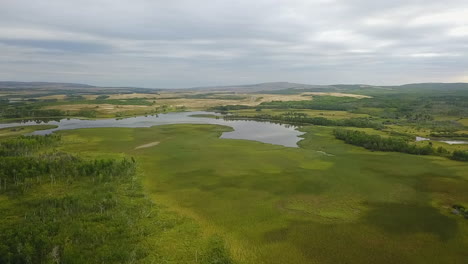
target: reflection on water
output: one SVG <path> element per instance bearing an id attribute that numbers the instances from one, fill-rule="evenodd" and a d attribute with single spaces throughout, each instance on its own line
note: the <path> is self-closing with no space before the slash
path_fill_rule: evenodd
<path id="1" fill-rule="evenodd" d="M 82 119 L 66 119 L 47 121 L 38 120 L 4 124 L 0 124 L 0 128 L 41 124 L 45 123 L 58 126 L 57 128 L 46 130 L 36 131 L 31 134 L 40 135 L 47 134 L 59 130 L 65 130 L 83 128 L 114 127 L 148 127 L 157 125 L 178 124 L 186 123 L 187 124 L 213 124 L 229 126 L 235 129 L 231 132 L 226 132 L 222 134 L 221 138 L 252 140 L 267 143 L 281 145 L 289 147 L 297 147 L 297 142 L 302 138 L 298 137 L 304 133 L 297 131 L 295 126 L 278 124 L 267 122 L 261 122 L 250 120 L 228 120 L 211 118 L 195 117 L 189 115 L 210 114 L 214 114 L 207 112 L 184 112 L 182 113 L 174 113 L 160 114 L 156 116 L 142 116 L 130 118 L 120 119 L 80 120 Z"/>
<path id="2" fill-rule="evenodd" d="M 420 137 L 416 137 L 416 142 L 423 141 L 428 141 L 430 140 L 440 142 L 446 143 L 451 145 L 460 144 L 468 144 L 468 142 L 467 141 L 455 140 L 436 140 L 428 138 Z"/>

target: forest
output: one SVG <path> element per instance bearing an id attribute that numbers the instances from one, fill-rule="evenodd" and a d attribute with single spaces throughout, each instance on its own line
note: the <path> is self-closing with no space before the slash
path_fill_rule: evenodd
<path id="1" fill-rule="evenodd" d="M 356 98 L 328 96 L 315 96 L 310 101 L 310 97 L 304 96 L 304 101 L 280 101 L 264 102 L 254 107 L 239 105 L 232 105 L 213 107 L 212 109 L 218 111 L 225 111 L 245 109 L 303 109 L 326 110 L 334 110 L 347 111 L 359 113 L 365 113 L 383 118 L 400 119 L 405 119 L 414 122 L 434 121 L 434 117 L 438 115 L 445 115 L 463 117 L 468 115 L 468 95 L 463 94 L 445 95 L 442 90 L 438 90 L 432 95 L 428 95 L 422 92 L 411 94 L 401 91 L 395 91 L 390 94 L 381 94 L 377 91 L 373 91 L 371 98 L 364 98 L 360 99 Z M 374 111 L 371 109 L 384 109 L 387 111 Z"/>
<path id="2" fill-rule="evenodd" d="M 72 154 L 55 150 L 61 145 L 61 136 L 56 134 L 41 136 L 22 136 L 15 138 L 5 139 L 0 142 L 0 196 L 2 203 L 2 219 L 0 219 L 0 263 L 10 264 L 29 263 L 131 263 L 149 259 L 156 261 L 162 257 L 152 251 L 144 241 L 153 235 L 159 235 L 184 222 L 180 217 L 169 214 L 162 214 L 157 206 L 143 195 L 140 182 L 137 178 L 137 166 L 134 158 L 112 159 L 88 159 Z M 199 258 L 207 263 L 229 263 L 230 258 L 221 239 L 213 237 L 206 244 L 205 248 L 200 250 Z"/>
<path id="3" fill-rule="evenodd" d="M 332 131 L 336 139 L 342 140 L 346 143 L 358 146 L 360 146 L 373 151 L 388 151 L 399 152 L 417 155 L 433 155 L 446 156 L 454 160 L 463 161 L 468 161 L 468 151 L 457 150 L 450 154 L 448 150 L 442 147 L 434 148 L 433 147 L 431 142 L 427 145 L 421 147 L 414 144 L 408 143 L 408 141 L 400 137 L 383 137 L 379 135 L 371 135 L 361 131 L 356 131 L 344 129 L 336 129 Z"/>

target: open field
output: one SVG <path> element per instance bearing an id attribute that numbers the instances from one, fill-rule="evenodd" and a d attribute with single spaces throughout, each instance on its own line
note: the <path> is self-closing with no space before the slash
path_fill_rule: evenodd
<path id="1" fill-rule="evenodd" d="M 125 116 L 142 115 L 152 112 L 165 112 L 176 111 L 181 109 L 190 110 L 202 110 L 217 106 L 230 105 L 256 106 L 264 102 L 281 101 L 293 101 L 312 100 L 308 94 L 292 95 L 250 94 L 238 94 L 234 95 L 228 94 L 217 94 L 191 93 L 160 93 L 159 95 L 151 94 L 132 93 L 134 94 L 109 94 L 107 99 L 92 102 L 97 99 L 97 95 L 82 95 L 87 101 L 67 101 L 65 95 L 54 95 L 35 98 L 41 100 L 53 99 L 58 101 L 44 105 L 41 109 L 77 112 L 84 110 L 90 110 L 95 111 L 97 117 L 112 117 L 119 113 Z M 138 105 L 131 104 L 138 101 Z M 233 99 L 228 98 L 233 96 Z M 128 101 L 129 99 L 135 101 Z"/>
<path id="2" fill-rule="evenodd" d="M 203 260 L 211 250 L 223 250 L 219 246 L 202 239 L 193 220 L 176 213 L 161 205 L 153 203 L 143 190 L 133 162 L 116 153 L 104 153 L 95 159 L 83 159 L 78 156 L 58 152 L 54 149 L 60 141 L 60 137 L 52 136 L 53 141 L 46 137 L 19 138 L 7 140 L 1 137 L 0 160 L 1 164 L 0 171 L 0 209 L 2 213 L 0 220 L 0 263 L 55 263 L 60 262 L 73 263 L 190 263 L 197 258 Z M 41 148 L 27 148 L 37 140 L 48 140 Z M 16 181 L 4 180 L 7 172 L 15 174 Z M 19 156 L 17 151 L 29 154 Z M 80 172 L 86 166 L 87 173 Z M 14 152 L 7 151 L 13 147 Z M 39 171 L 46 172 L 43 176 Z M 197 252 L 198 256 L 192 255 Z"/>
<path id="3" fill-rule="evenodd" d="M 159 96 L 157 94 L 145 93 L 132 93 L 128 94 L 109 94 L 109 99 L 123 99 L 140 98 L 151 99 L 155 99 Z"/>
<path id="4" fill-rule="evenodd" d="M 17 137 L 37 130 L 51 128 L 47 125 L 0 129 L 0 208 L 6 217 L 0 220 L 0 263 L 55 262 L 57 256 L 88 263 L 193 263 L 228 264 L 321 263 L 467 263 L 468 222 L 464 217 L 465 211 L 453 211 L 453 205 L 468 207 L 468 145 L 450 145 L 434 140 L 443 139 L 466 140 L 468 114 L 464 90 L 449 94 L 444 87 L 431 90 L 431 94 L 414 90 L 381 89 L 340 87 L 326 92 L 316 87 L 301 91 L 290 89 L 269 92 L 159 91 L 137 90 L 79 88 L 77 93 L 60 90 L 19 91 L 16 95 L 8 94 L 0 97 L 0 117 L 2 121 L 74 118 L 116 118 L 193 110 L 217 110 L 216 118 L 244 119 L 300 125 L 304 133 L 297 149 L 245 140 L 219 139 L 220 135 L 233 128 L 213 125 L 169 125 L 146 128 L 101 128 L 60 131 L 51 137 Z M 116 177 L 123 171 L 119 164 L 120 159 L 134 171 L 123 178 Z M 416 136 L 429 137 L 432 141 L 414 142 Z M 214 118 L 215 114 L 205 113 L 196 116 Z"/>
<path id="5" fill-rule="evenodd" d="M 305 127 L 306 134 L 299 148 L 288 148 L 249 141 L 218 139 L 219 134 L 229 128 L 207 125 L 173 125 L 160 127 L 132 129 L 116 128 L 89 129 L 61 132 L 65 143 L 62 150 L 81 153 L 90 157 L 120 153 L 135 157 L 141 171 L 145 188 L 155 202 L 167 206 L 179 214 L 194 219 L 204 236 L 221 235 L 226 241 L 234 260 L 241 263 L 426 263 L 429 258 L 434 263 L 466 263 L 464 250 L 468 247 L 468 221 L 450 213 L 450 206 L 455 203 L 467 204 L 468 164 L 437 157 L 425 157 L 395 153 L 372 152 L 342 143 L 331 135 L 331 127 Z M 134 149 L 157 140 L 158 146 Z M 190 234 L 192 229 L 186 229 L 183 234 Z M 167 241 L 169 248 L 172 242 Z"/>
<path id="6" fill-rule="evenodd" d="M 311 98 L 308 93 L 296 95 L 282 95 L 260 94 L 234 94 L 236 95 L 222 93 L 220 94 L 208 94 L 195 92 L 191 93 L 182 92 L 182 93 L 161 92 L 159 95 L 151 94 L 140 94 L 136 93 L 130 94 L 109 94 L 107 99 L 112 100 L 142 99 L 146 99 L 151 102 L 155 101 L 157 105 L 180 106 L 184 106 L 190 109 L 198 109 L 223 105 L 232 105 L 236 104 L 254 106 L 263 102 L 280 101 L 293 101 L 310 100 Z M 62 100 L 66 98 L 65 95 L 52 95 L 54 96 L 39 97 L 35 99 L 55 99 Z M 92 100 L 96 98 L 85 95 L 86 99 Z"/>
<path id="7" fill-rule="evenodd" d="M 238 1 L 90 0 L 0 0 L 0 264 L 468 264 L 468 0 L 404 0 L 242 0 Z"/>
<path id="8" fill-rule="evenodd" d="M 327 96 L 344 97 L 348 97 L 361 99 L 364 98 L 370 98 L 372 97 L 367 95 L 351 94 L 347 93 L 331 92 L 305 92 L 307 93 L 303 93 L 303 95 L 322 96 Z"/>
<path id="9" fill-rule="evenodd" d="M 124 105 L 102 104 L 63 104 L 65 105 L 49 106 L 42 108 L 45 109 L 56 109 L 62 111 L 71 111 L 77 112 L 81 110 L 91 110 L 96 111 L 100 114 L 104 116 L 109 116 L 109 114 L 114 114 L 120 112 L 126 112 L 126 111 L 134 113 L 141 113 L 152 110 L 156 107 L 152 106 L 138 105 Z"/>

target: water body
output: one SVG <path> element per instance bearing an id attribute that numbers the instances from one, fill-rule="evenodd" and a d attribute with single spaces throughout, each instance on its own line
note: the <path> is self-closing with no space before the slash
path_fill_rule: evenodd
<path id="1" fill-rule="evenodd" d="M 206 114 L 214 114 L 209 112 L 184 112 L 180 113 L 174 113 L 160 114 L 157 116 L 140 116 L 131 118 L 119 119 L 106 119 L 92 120 L 70 119 L 62 119 L 59 121 L 50 121 L 46 123 L 59 126 L 53 129 L 36 131 L 31 134 L 37 135 L 45 135 L 60 130 L 65 130 L 85 128 L 120 127 L 149 127 L 158 125 L 179 124 L 210 124 L 223 125 L 232 127 L 235 130 L 231 132 L 224 132 L 220 138 L 251 140 L 290 147 L 297 147 L 297 142 L 303 138 L 298 137 L 303 134 L 294 126 L 249 120 L 229 120 L 199 117 L 191 117 L 191 115 Z M 32 121 L 26 122 L 8 123 L 0 124 L 0 128 L 4 128 L 18 126 L 37 125 L 39 123 Z"/>
<path id="2" fill-rule="evenodd" d="M 416 142 L 423 141 L 429 141 L 429 140 L 441 142 L 446 143 L 451 145 L 460 144 L 468 144 L 468 141 L 454 140 L 436 140 L 428 138 L 420 137 L 416 137 Z"/>

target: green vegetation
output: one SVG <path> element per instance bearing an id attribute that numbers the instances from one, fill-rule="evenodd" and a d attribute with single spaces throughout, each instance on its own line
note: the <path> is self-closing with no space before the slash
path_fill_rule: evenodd
<path id="1" fill-rule="evenodd" d="M 288 102 L 278 101 L 268 102 L 260 104 L 259 108 L 276 109 L 304 109 L 327 110 L 344 110 L 344 111 L 353 109 L 360 101 L 365 99 L 350 98 L 348 97 L 320 96 L 317 96 L 312 100 L 308 100 L 304 97 L 305 101 L 294 101 Z"/>
<path id="2" fill-rule="evenodd" d="M 328 119 L 323 117 L 309 117 L 307 114 L 298 112 L 287 112 L 280 115 L 259 114 L 257 115 L 247 115 L 245 116 L 236 114 L 232 115 L 227 115 L 223 118 L 230 120 L 239 119 L 244 119 L 263 120 L 280 122 L 284 123 L 301 124 L 305 124 L 327 126 L 340 126 L 353 127 L 370 128 L 381 129 L 385 127 L 380 123 L 376 122 L 369 118 L 349 118 L 345 119 L 337 120 Z"/>
<path id="3" fill-rule="evenodd" d="M 155 204 L 145 196 L 136 173 L 136 164 L 134 159 L 100 158 L 84 158 L 57 150 L 61 144 L 61 135 L 19 137 L 3 140 L 0 144 L 0 206 L 2 212 L 0 223 L 0 263 L 155 263 L 170 262 L 185 263 L 198 259 L 198 253 L 205 263 L 233 263 L 222 239 L 215 237 L 204 240 L 196 235 L 198 231 L 193 222 Z M 183 243 L 194 243 L 190 247 Z M 190 232 L 186 233 L 188 227 Z"/>
<path id="4" fill-rule="evenodd" d="M 0 130 L 0 138 L 5 137 L 11 137 L 25 134 L 40 130 L 45 130 L 52 129 L 58 127 L 55 125 L 31 125 L 27 126 L 18 126 L 14 127 L 2 128 Z"/>
<path id="5" fill-rule="evenodd" d="M 232 128 L 213 125 L 170 125 L 147 128 L 99 128 L 62 131 L 46 136 L 20 136 L 49 126 L 20 127 L 0 129 L 0 263 L 208 263 L 212 264 L 313 263 L 466 263 L 468 243 L 468 162 L 467 145 L 451 145 L 435 141 L 414 142 L 415 136 L 464 139 L 468 132 L 468 94 L 464 86 L 432 84 L 395 87 L 372 87 L 356 85 L 335 85 L 329 92 L 357 93 L 373 96 L 365 99 L 325 96 L 304 97 L 303 101 L 273 101 L 254 106 L 237 105 L 214 107 L 216 111 L 229 112 L 226 119 L 249 119 L 301 125 L 304 136 L 297 149 L 243 140 L 219 139 L 220 135 Z M 101 91 L 88 100 L 89 93 L 64 93 L 65 99 L 36 99 L 40 94 L 19 95 L 20 100 L 0 100 L 0 118 L 61 118 L 65 116 L 102 117 L 102 104 L 118 105 L 118 110 L 109 114 L 122 117 L 140 112 L 125 105 L 141 106 L 145 114 L 186 110 L 183 105 L 164 103 L 157 107 L 151 99 L 109 99 L 109 95 Z M 187 99 L 243 100 L 235 94 L 194 93 L 182 96 Z M 44 107 L 84 104 L 73 111 L 49 110 Z M 273 93 L 299 93 L 292 89 Z M 215 114 L 193 116 L 215 118 Z M 323 87 L 310 90 L 323 92 Z"/>
<path id="6" fill-rule="evenodd" d="M 446 149 L 440 146 L 436 150 L 433 146 L 432 142 L 428 142 L 428 145 L 423 146 L 419 146 L 415 144 L 408 143 L 408 141 L 401 137 L 383 137 L 379 135 L 370 135 L 361 131 L 354 131 L 343 129 L 335 129 L 333 132 L 335 138 L 342 140 L 347 143 L 350 144 L 363 147 L 370 150 L 377 151 L 391 151 L 419 155 L 436 155 L 449 157 L 454 160 L 463 161 L 468 161 L 468 151 L 462 150 L 455 150 L 450 156 L 450 152 Z"/>
<path id="7" fill-rule="evenodd" d="M 459 133 L 447 132 L 443 132 L 441 133 L 431 133 L 430 136 L 433 137 L 450 138 L 468 138 L 468 133 Z"/>
<path id="8" fill-rule="evenodd" d="M 435 152 L 431 145 L 427 145 L 423 147 L 419 147 L 414 144 L 410 144 L 402 138 L 394 137 L 385 138 L 378 135 L 369 135 L 364 132 L 360 131 L 354 131 L 343 129 L 338 129 L 333 131 L 334 136 L 338 139 L 342 140 L 349 144 L 360 146 L 370 150 L 387 151 L 403 152 L 404 153 L 422 155 L 429 155 L 435 153 Z M 447 152 L 440 148 L 439 152 L 445 153 Z"/>
<path id="9" fill-rule="evenodd" d="M 456 204 L 457 205 L 453 205 L 452 208 L 454 209 L 453 212 L 455 214 L 459 214 L 467 219 L 468 219 L 468 211 L 464 206 Z"/>
<path id="10" fill-rule="evenodd" d="M 64 142 L 61 150 L 99 156 L 121 153 L 133 156 L 144 174 L 143 183 L 152 200 L 167 206 L 181 215 L 196 220 L 202 233 L 207 235 L 218 234 L 225 243 L 201 242 L 196 245 L 221 245 L 210 253 L 199 253 L 197 259 L 201 262 L 207 256 L 228 256 L 235 263 L 425 263 L 428 258 L 437 263 L 462 263 L 467 259 L 463 253 L 467 245 L 468 220 L 451 213 L 453 201 L 462 204 L 468 203 L 466 189 L 468 185 L 467 164 L 440 157 L 411 155 L 392 152 L 373 152 L 347 144 L 334 138 L 333 127 L 310 126 L 302 128 L 306 133 L 298 148 L 289 148 L 249 141 L 218 139 L 220 133 L 230 128 L 209 125 L 172 125 L 149 128 L 102 128 L 60 132 Z M 161 143 L 152 147 L 139 149 L 135 147 L 157 141 Z M 183 230 L 181 234 L 190 234 L 197 230 L 196 226 Z"/>
<path id="11" fill-rule="evenodd" d="M 110 97 L 107 95 L 100 95 L 98 96 L 97 96 L 95 100 L 104 100 Z"/>
<path id="12" fill-rule="evenodd" d="M 454 151 L 451 157 L 453 160 L 464 161 L 468 161 L 468 151 L 463 151 L 459 150 L 461 151 Z"/>
<path id="13" fill-rule="evenodd" d="M 468 116 L 468 95 L 464 90 L 458 91 L 453 91 L 447 95 L 447 90 L 441 89 L 428 93 L 423 90 L 418 93 L 399 90 L 394 90 L 382 94 L 382 90 L 374 90 L 374 93 L 369 93 L 374 97 L 361 99 L 345 97 L 321 96 L 316 96 L 311 100 L 304 99 L 304 101 L 281 101 L 265 102 L 254 108 L 261 110 L 266 109 L 304 109 L 327 110 L 336 110 L 349 111 L 355 113 L 365 113 L 376 117 L 390 119 L 394 122 L 416 124 L 422 127 L 432 127 L 438 129 L 440 133 L 446 128 L 456 128 L 461 126 L 455 120 L 462 118 Z M 251 109 L 252 107 L 237 105 L 216 107 L 212 110 L 221 111 L 228 111 L 246 109 Z M 441 121 L 435 119 L 439 116 L 451 116 L 454 120 Z"/>
<path id="14" fill-rule="evenodd" d="M 139 106 L 153 106 L 154 103 L 144 99 L 110 99 L 99 99 L 99 97 L 103 98 L 102 95 L 94 100 L 85 100 L 83 96 L 67 95 L 65 100 L 60 101 L 54 100 L 43 100 L 39 101 L 35 100 L 31 101 L 23 101 L 14 103 L 10 103 L 7 101 L 0 101 L 0 119 L 31 119 L 31 120 L 44 118 L 63 117 L 82 117 L 95 118 L 99 114 L 98 109 L 87 107 L 77 111 L 73 111 L 54 109 L 44 109 L 48 107 L 67 105 L 109 104 L 120 106 L 134 105 Z"/>
<path id="15" fill-rule="evenodd" d="M 62 116 L 65 114 L 62 111 L 54 109 L 41 109 L 37 105 L 33 105 L 20 103 L 13 105 L 5 103 L 5 104 L 0 105 L 0 118 L 3 119 L 24 118 L 24 117 L 33 119 L 36 118 L 46 117 L 46 118 Z"/>

